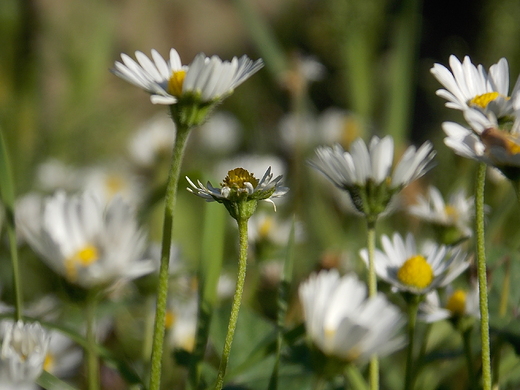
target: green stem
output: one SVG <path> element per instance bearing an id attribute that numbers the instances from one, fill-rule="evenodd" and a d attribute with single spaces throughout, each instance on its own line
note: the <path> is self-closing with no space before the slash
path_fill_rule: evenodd
<path id="1" fill-rule="evenodd" d="M 490 351 L 489 324 L 488 298 L 487 293 L 487 281 L 486 264 L 485 245 L 484 222 L 484 195 L 486 168 L 486 164 L 482 163 L 478 166 L 475 194 L 476 231 L 477 259 L 477 270 L 479 285 L 479 296 L 481 331 L 482 359 L 482 380 L 483 390 L 491 390 L 491 374 Z"/>
<path id="2" fill-rule="evenodd" d="M 86 337 L 87 347 L 87 362 L 88 384 L 88 390 L 97 390 L 100 388 L 99 359 L 96 344 L 96 337 L 95 326 L 97 302 L 97 291 L 93 290 L 89 292 L 86 309 L 87 325 Z"/>
<path id="3" fill-rule="evenodd" d="M 470 389 L 475 390 L 477 389 L 477 385 L 475 380 L 476 376 L 475 375 L 475 371 L 473 365 L 473 357 L 471 345 L 471 335 L 472 329 L 471 327 L 461 332 L 461 334 L 463 341 L 464 349 L 466 360 L 467 365 Z"/>
<path id="4" fill-rule="evenodd" d="M 413 364 L 414 360 L 413 356 L 416 322 L 420 296 L 412 295 L 408 302 L 408 340 L 407 355 L 406 370 L 405 383 L 404 390 L 412 390 L 414 385 L 414 375 Z"/>
<path id="5" fill-rule="evenodd" d="M 233 300 L 226 338 L 219 368 L 215 389 L 220 390 L 222 389 L 224 382 L 224 378 L 228 364 L 231 347 L 236 327 L 243 291 L 246 273 L 248 242 L 248 219 L 237 219 L 239 236 L 239 259 L 237 281 L 236 288 Z"/>
<path id="6" fill-rule="evenodd" d="M 376 220 L 374 219 L 373 221 L 367 220 L 367 245 L 369 265 L 368 266 L 368 283 L 369 297 L 374 298 L 377 294 L 377 281 L 374 263 L 376 235 Z M 379 389 L 379 364 L 378 357 L 375 355 L 371 357 L 369 365 L 369 380 L 370 390 L 375 390 Z"/>
<path id="7" fill-rule="evenodd" d="M 150 375 L 149 390 L 159 390 L 160 386 L 164 336 L 165 332 L 164 324 L 165 320 L 167 301 L 169 273 L 169 264 L 173 222 L 177 193 L 180 170 L 187 140 L 191 129 L 177 125 L 177 130 L 166 191 L 161 256 L 161 260 L 157 290 L 157 299 L 151 360 L 151 368 Z"/>

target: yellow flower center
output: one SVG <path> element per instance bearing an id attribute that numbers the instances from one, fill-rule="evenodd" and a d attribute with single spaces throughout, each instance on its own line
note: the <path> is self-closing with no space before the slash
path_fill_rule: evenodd
<path id="1" fill-rule="evenodd" d="M 433 271 L 430 265 L 422 255 L 415 255 L 405 261 L 403 265 L 399 269 L 397 273 L 397 278 L 405 285 L 417 288 L 422 289 L 430 285 L 433 279 Z"/>
<path id="2" fill-rule="evenodd" d="M 273 222 L 273 218 L 269 217 L 266 217 L 262 222 L 259 227 L 259 228 L 258 232 L 260 237 L 263 238 L 267 237 L 269 233 L 272 229 L 274 224 Z"/>
<path id="3" fill-rule="evenodd" d="M 176 97 L 178 97 L 182 95 L 183 87 L 183 83 L 186 75 L 186 71 L 184 70 L 181 70 L 177 71 L 173 71 L 171 76 L 168 81 L 168 92 L 172 95 Z"/>
<path id="4" fill-rule="evenodd" d="M 497 92 L 489 92 L 484 94 L 476 96 L 469 101 L 469 105 L 476 106 L 485 109 L 490 102 L 493 101 L 502 95 Z M 510 99 L 507 96 L 506 99 Z"/>
<path id="5" fill-rule="evenodd" d="M 457 219 L 458 214 L 457 210 L 454 206 L 450 205 L 446 205 L 445 208 L 445 212 L 449 219 L 453 220 Z"/>
<path id="6" fill-rule="evenodd" d="M 125 181 L 122 177 L 115 175 L 108 175 L 105 180 L 105 184 L 109 197 L 110 198 L 111 198 L 118 193 L 122 191 L 125 187 Z"/>
<path id="7" fill-rule="evenodd" d="M 98 250 L 95 246 L 91 245 L 87 245 L 79 250 L 72 256 L 65 261 L 66 274 L 67 278 L 71 281 L 75 281 L 77 277 L 77 266 L 87 267 L 99 260 L 99 254 Z"/>
<path id="8" fill-rule="evenodd" d="M 170 329 L 173 325 L 175 323 L 176 317 L 174 313 L 174 312 L 169 310 L 169 311 L 166 312 L 165 319 L 165 327 L 166 329 Z"/>
<path id="9" fill-rule="evenodd" d="M 55 365 L 55 359 L 53 355 L 49 353 L 47 353 L 44 360 L 43 369 L 48 372 L 52 373 L 53 369 Z"/>
<path id="10" fill-rule="evenodd" d="M 453 315 L 457 315 L 461 316 L 465 313 L 466 305 L 466 294 L 464 290 L 457 289 L 450 297 L 447 302 L 446 307 Z"/>
<path id="11" fill-rule="evenodd" d="M 258 184 L 259 180 L 255 178 L 253 174 L 242 168 L 236 168 L 229 171 L 227 175 L 222 184 L 222 186 L 226 186 L 232 188 L 245 188 L 245 183 L 248 182 L 255 188 Z"/>

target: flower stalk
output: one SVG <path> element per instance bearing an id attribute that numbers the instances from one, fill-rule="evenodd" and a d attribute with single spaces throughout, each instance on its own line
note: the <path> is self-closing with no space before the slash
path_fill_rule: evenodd
<path id="1" fill-rule="evenodd" d="M 230 353 L 238 318 L 239 311 L 242 299 L 244 284 L 245 283 L 247 259 L 248 243 L 248 218 L 239 218 L 237 220 L 239 236 L 239 259 L 237 281 L 235 292 L 233 299 L 231 313 L 223 351 L 220 363 L 215 389 L 217 390 L 221 390 L 224 383 L 224 379 L 229 359 Z"/>
<path id="2" fill-rule="evenodd" d="M 169 273 L 169 264 L 174 214 L 180 170 L 188 137 L 190 132 L 190 128 L 186 127 L 177 126 L 177 132 L 172 157 L 165 198 L 165 206 L 163 228 L 163 234 L 161 252 L 161 260 L 159 272 L 159 277 L 157 289 L 157 299 L 152 348 L 149 390 L 159 390 L 160 385 L 164 336 L 165 332 L 165 321 L 167 300 Z"/>
<path id="3" fill-rule="evenodd" d="M 376 218 L 367 218 L 367 240 L 368 262 L 368 283 L 369 297 L 374 298 L 377 294 L 377 281 L 374 263 L 375 250 L 376 232 Z M 375 354 L 370 360 L 369 369 L 369 382 L 370 390 L 375 390 L 379 389 L 379 363 L 378 358 Z"/>
<path id="4" fill-rule="evenodd" d="M 477 176 L 475 192 L 476 233 L 477 255 L 477 269 L 479 285 L 479 301 L 481 329 L 482 363 L 482 382 L 483 390 L 491 390 L 491 370 L 490 349 L 489 326 L 489 313 L 488 306 L 487 283 L 486 261 L 485 248 L 484 213 L 484 192 L 485 186 L 486 164 L 480 162 L 477 172 Z"/>
<path id="5" fill-rule="evenodd" d="M 95 324 L 96 320 L 97 298 L 97 289 L 92 289 L 88 295 L 86 305 L 87 327 L 86 333 L 87 349 L 87 360 L 88 390 L 98 390 L 100 387 L 99 357 L 97 352 Z"/>
<path id="6" fill-rule="evenodd" d="M 408 340 L 407 355 L 406 366 L 405 383 L 404 390 L 412 390 L 414 386 L 414 378 L 415 380 L 413 365 L 414 359 L 413 355 L 414 349 L 414 344 L 416 323 L 419 304 L 422 296 L 418 295 L 406 294 L 408 303 Z"/>

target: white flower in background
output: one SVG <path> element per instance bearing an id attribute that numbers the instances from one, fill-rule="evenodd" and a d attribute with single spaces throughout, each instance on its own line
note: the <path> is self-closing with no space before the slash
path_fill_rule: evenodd
<path id="1" fill-rule="evenodd" d="M 170 344 L 175 348 L 181 348 L 189 352 L 193 351 L 195 345 L 197 325 L 198 303 L 198 299 L 197 294 L 193 294 L 186 299 L 184 299 L 177 297 L 171 300 L 170 301 L 169 309 L 167 310 L 165 327 L 169 332 L 169 336 Z"/>
<path id="2" fill-rule="evenodd" d="M 351 112 L 337 108 L 329 108 L 322 113 L 318 119 L 319 137 L 319 143 L 327 145 L 338 143 L 345 146 L 350 146 L 351 143 L 362 135 L 363 129 L 361 119 Z"/>
<path id="3" fill-rule="evenodd" d="M 476 109 L 486 113 L 493 113 L 496 117 L 501 118 L 513 114 L 513 105 L 517 98 L 517 94 L 520 89 L 520 82 L 518 81 L 509 96 L 509 70 L 507 61 L 504 57 L 497 63 L 491 66 L 488 73 L 482 65 L 475 66 L 467 55 L 462 64 L 453 54 L 449 59 L 451 71 L 441 64 L 435 64 L 430 71 L 446 89 L 437 90 L 437 95 L 447 100 L 446 106 L 458 110 Z"/>
<path id="4" fill-rule="evenodd" d="M 50 341 L 48 350 L 43 365 L 44 370 L 59 378 L 64 378 L 72 376 L 76 371 L 82 362 L 83 354 L 82 348 L 77 345 L 69 338 L 61 333 L 53 330 L 50 334 Z"/>
<path id="5" fill-rule="evenodd" d="M 309 279 L 299 286 L 299 295 L 303 309 L 307 334 L 315 345 L 326 355 L 333 356 L 348 362 L 353 361 L 366 362 L 372 355 L 385 356 L 404 346 L 404 338 L 399 335 L 401 328 L 405 321 L 399 309 L 390 303 L 382 293 L 378 293 L 376 297 L 368 298 L 366 285 L 353 274 L 341 277 L 336 269 L 311 275 Z"/>
<path id="6" fill-rule="evenodd" d="M 436 288 L 445 286 L 450 283 L 470 265 L 465 253 L 458 248 L 450 248 L 446 246 L 427 243 L 419 250 L 411 233 L 407 234 L 405 241 L 398 233 L 394 233 L 392 240 L 384 234 L 381 239 L 383 251 L 376 249 L 374 260 L 375 272 L 380 278 L 391 284 L 394 290 L 423 295 Z M 368 249 L 362 249 L 360 253 L 363 260 L 368 264 Z"/>
<path id="7" fill-rule="evenodd" d="M 425 174 L 432 167 L 432 160 L 435 154 L 430 143 L 426 142 L 418 149 L 413 146 L 408 147 L 398 164 L 394 167 L 394 146 L 392 137 L 388 136 L 381 139 L 374 135 L 368 147 L 361 138 L 353 142 L 349 152 L 344 151 L 340 144 L 333 147 L 319 147 L 316 151 L 317 159 L 308 162 L 312 167 L 318 170 L 339 188 L 348 192 L 357 210 L 370 218 L 376 217 L 385 211 L 393 195 L 414 180 Z"/>
<path id="8" fill-rule="evenodd" d="M 287 245 L 292 225 L 292 220 L 281 220 L 272 215 L 265 212 L 258 212 L 249 219 L 248 226 L 248 238 L 251 243 L 259 243 L 265 241 L 283 246 Z M 295 223 L 295 237 L 296 241 L 301 241 L 303 236 L 303 228 L 301 223 Z"/>
<path id="9" fill-rule="evenodd" d="M 41 202 L 40 213 L 35 217 L 33 213 L 26 214 L 23 208 L 18 207 L 16 211 L 17 224 L 31 247 L 40 254 L 49 267 L 72 283 L 88 288 L 97 286 L 106 287 L 142 276 L 153 271 L 155 267 L 153 260 L 143 260 L 142 255 L 145 248 L 145 234 L 139 229 L 132 210 L 120 198 L 116 198 L 105 207 L 96 197 L 88 193 L 70 197 L 61 191 Z"/>
<path id="10" fill-rule="evenodd" d="M 254 200 L 264 200 L 274 204 L 272 199 L 280 197 L 284 195 L 288 192 L 288 188 L 281 185 L 282 175 L 273 178 L 273 174 L 270 166 L 259 181 L 253 174 L 242 168 L 237 168 L 233 170 L 229 171 L 220 188 L 215 188 L 208 182 L 206 187 L 199 181 L 195 185 L 187 176 L 186 178 L 190 185 L 187 189 L 194 194 L 208 201 L 216 201 L 223 204 Z"/>
<path id="11" fill-rule="evenodd" d="M 237 118 L 229 112 L 217 111 L 203 124 L 197 132 L 200 142 L 202 148 L 215 153 L 226 154 L 233 152 L 238 148 L 241 140 L 241 125 Z"/>
<path id="12" fill-rule="evenodd" d="M 52 192 L 59 189 L 70 191 L 74 191 L 80 188 L 81 184 L 82 172 L 75 168 L 67 165 L 56 159 L 50 159 L 38 165 L 37 170 L 36 177 L 38 184 L 43 190 Z"/>
<path id="13" fill-rule="evenodd" d="M 427 294 L 424 301 L 420 303 L 419 307 L 418 318 L 427 323 L 431 323 L 450 318 L 459 318 L 464 316 L 468 316 L 476 318 L 480 318 L 478 288 L 475 286 L 468 290 L 460 289 L 454 289 L 451 285 L 446 288 L 446 299 L 441 300 L 438 292 L 434 290 Z"/>
<path id="14" fill-rule="evenodd" d="M 414 215 L 430 223 L 447 227 L 455 227 L 466 236 L 472 236 L 471 224 L 474 216 L 474 202 L 473 197 L 468 197 L 462 188 L 450 194 L 448 201 L 445 202 L 440 191 L 436 187 L 430 186 L 428 190 L 428 196 L 418 195 L 416 204 L 409 206 L 408 210 L 410 214 Z"/>
<path id="15" fill-rule="evenodd" d="M 146 168 L 151 168 L 164 157 L 169 161 L 173 148 L 176 133 L 175 124 L 166 116 L 162 115 L 158 115 L 146 122 L 140 127 L 129 141 L 128 148 L 131 161 L 139 167 Z"/>
<path id="16" fill-rule="evenodd" d="M 207 57 L 202 53 L 198 54 L 189 66 L 183 65 L 176 50 L 171 48 L 169 61 L 164 60 L 162 56 L 155 50 L 151 51 L 153 61 L 140 51 L 135 52 L 137 62 L 125 54 L 121 54 L 122 62 L 115 61 L 113 73 L 140 88 L 151 94 L 151 103 L 169 105 L 175 104 L 183 97 L 194 97 L 203 102 L 218 101 L 232 93 L 234 89 L 264 66 L 262 60 L 253 61 L 244 55 L 239 59 L 235 57 L 230 61 L 223 61 L 217 56 Z"/>
<path id="17" fill-rule="evenodd" d="M 228 299 L 232 297 L 235 291 L 236 287 L 236 278 L 233 277 L 226 273 L 222 273 L 219 277 L 217 285 L 217 295 L 220 300 Z"/>
<path id="18" fill-rule="evenodd" d="M 133 206 L 137 205 L 141 202 L 143 193 L 143 187 L 136 176 L 125 166 L 118 164 L 112 167 L 96 167 L 85 169 L 83 174 L 81 190 L 90 192 L 99 199 L 101 203 L 107 204 L 116 197 L 121 197 L 127 203 Z"/>
<path id="19" fill-rule="evenodd" d="M 279 139 L 284 147 L 288 149 L 295 149 L 300 147 L 309 148 L 319 143 L 319 130 L 317 120 L 314 116 L 309 113 L 298 115 L 291 113 L 283 116 L 280 120 L 278 124 Z"/>
<path id="20" fill-rule="evenodd" d="M 2 340 L 0 355 L 0 385 L 6 386 L 11 385 L 13 389 L 17 389 L 32 385 L 40 375 L 42 371 L 49 344 L 49 336 L 39 323 L 25 323 L 21 321 L 14 322 L 10 320 L 1 322 L 0 333 Z"/>

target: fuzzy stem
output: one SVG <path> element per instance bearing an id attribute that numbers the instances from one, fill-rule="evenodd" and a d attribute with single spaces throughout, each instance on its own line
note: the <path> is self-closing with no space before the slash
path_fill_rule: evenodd
<path id="1" fill-rule="evenodd" d="M 220 363 L 215 389 L 217 390 L 221 390 L 224 383 L 224 379 L 229 359 L 231 347 L 237 323 L 239 311 L 241 303 L 246 273 L 248 242 L 248 220 L 244 218 L 240 219 L 237 219 L 239 236 L 239 259 L 237 281 L 236 288 L 232 304 L 232 307 L 224 347 Z"/>
<path id="2" fill-rule="evenodd" d="M 176 201 L 179 176 L 187 139 L 190 132 L 190 128 L 177 125 L 177 131 L 174 145 L 165 198 L 165 205 L 160 269 L 157 290 L 157 299 L 151 360 L 151 368 L 150 375 L 149 390 L 159 390 L 160 386 L 164 336 L 165 332 L 165 320 L 168 290 L 170 249 L 171 245 L 174 212 Z"/>
<path id="3" fill-rule="evenodd" d="M 491 374 L 490 351 L 489 324 L 486 263 L 485 246 L 484 221 L 484 195 L 486 168 L 486 164 L 482 163 L 478 166 L 475 194 L 476 231 L 477 259 L 477 269 L 479 285 L 479 298 L 481 330 L 482 360 L 482 382 L 483 390 L 491 390 Z"/>
<path id="4" fill-rule="evenodd" d="M 377 295 L 377 279 L 374 264 L 376 233 L 376 220 L 371 221 L 367 219 L 367 245 L 369 265 L 368 266 L 368 283 L 369 297 L 372 298 Z M 371 357 L 369 367 L 369 380 L 370 390 L 375 390 L 379 389 L 379 364 L 378 357 L 375 355 Z"/>
<path id="5" fill-rule="evenodd" d="M 94 290 L 89 293 L 86 305 L 87 328 L 86 332 L 87 350 L 87 366 L 88 386 L 88 390 L 98 390 L 100 387 L 99 360 L 96 343 L 95 321 L 96 317 L 97 299 L 97 292 Z"/>
<path id="6" fill-rule="evenodd" d="M 7 223 L 7 227 L 9 243 L 11 255 L 11 260 L 13 275 L 13 281 L 15 296 L 15 317 L 16 321 L 22 320 L 23 305 L 21 284 L 20 277 L 19 261 L 18 256 L 17 243 L 15 230 L 14 223 Z"/>
<path id="7" fill-rule="evenodd" d="M 420 296 L 412 296 L 408 303 L 408 340 L 407 355 L 406 370 L 405 383 L 404 390 L 412 390 L 414 385 L 414 375 L 413 364 L 414 360 L 413 356 L 416 322 Z"/>

